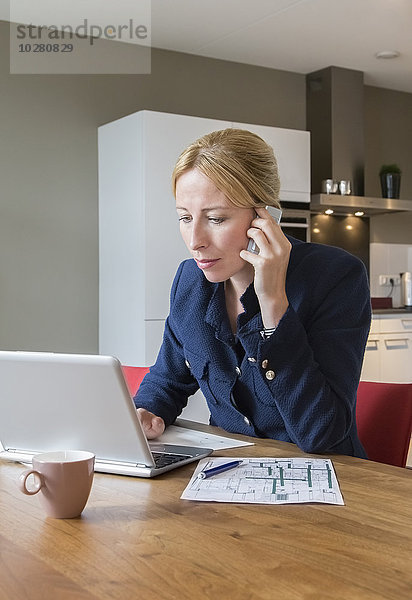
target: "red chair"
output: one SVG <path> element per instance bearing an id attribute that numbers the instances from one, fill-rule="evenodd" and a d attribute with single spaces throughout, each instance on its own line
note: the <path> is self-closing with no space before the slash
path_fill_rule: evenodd
<path id="1" fill-rule="evenodd" d="M 412 383 L 386 383 L 361 381 L 358 388 L 357 397 L 356 419 L 359 437 L 369 458 L 373 461 L 390 464 L 396 466 L 405 467 L 412 433 Z"/>
<path id="2" fill-rule="evenodd" d="M 122 365 L 122 370 L 130 393 L 132 397 L 134 397 L 143 379 L 146 374 L 150 369 L 149 367 L 145 367 L 125 366 Z"/>

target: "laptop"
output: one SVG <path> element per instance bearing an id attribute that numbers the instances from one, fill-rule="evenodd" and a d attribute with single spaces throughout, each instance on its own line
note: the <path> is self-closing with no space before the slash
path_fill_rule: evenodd
<path id="1" fill-rule="evenodd" d="M 3 447 L 0 457 L 29 464 L 34 454 L 56 450 L 87 450 L 96 454 L 95 471 L 143 477 L 152 477 L 212 454 L 212 449 L 163 444 L 155 441 L 148 442 L 141 426 L 134 404 L 127 387 L 119 361 L 112 356 L 29 352 L 0 351 L 0 441 Z"/>

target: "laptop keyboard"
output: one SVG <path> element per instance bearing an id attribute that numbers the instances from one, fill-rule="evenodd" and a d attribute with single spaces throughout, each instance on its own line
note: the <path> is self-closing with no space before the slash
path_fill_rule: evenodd
<path id="1" fill-rule="evenodd" d="M 152 455 L 154 459 L 157 468 L 161 468 L 188 458 L 187 455 L 167 453 L 153 452 L 152 450 Z"/>

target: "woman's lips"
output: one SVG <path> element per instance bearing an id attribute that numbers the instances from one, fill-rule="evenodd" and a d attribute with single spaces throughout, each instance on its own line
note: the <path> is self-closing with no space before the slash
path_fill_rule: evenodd
<path id="1" fill-rule="evenodd" d="M 214 266 L 220 259 L 195 259 L 196 262 L 198 267 L 203 270 L 208 269 Z"/>

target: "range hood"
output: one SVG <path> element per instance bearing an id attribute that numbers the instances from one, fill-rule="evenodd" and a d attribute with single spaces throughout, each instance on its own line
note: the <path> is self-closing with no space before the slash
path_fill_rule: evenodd
<path id="1" fill-rule="evenodd" d="M 323 212 L 328 208 L 333 210 L 335 214 L 352 214 L 358 211 L 364 212 L 365 216 L 369 216 L 399 211 L 412 211 L 412 200 L 406 200 L 369 197 L 364 197 L 364 88 L 362 72 L 338 67 L 329 67 L 306 75 L 307 128 L 311 133 L 311 184 L 312 188 L 311 209 L 315 212 Z M 326 179 L 332 179 L 336 181 L 351 180 L 353 195 L 323 194 L 321 182 Z"/>
<path id="2" fill-rule="evenodd" d="M 311 196 L 311 210 L 314 212 L 320 212 L 324 213 L 326 209 L 332 209 L 335 214 L 353 214 L 359 211 L 364 213 L 364 216 L 372 216 L 391 212 L 408 211 L 412 211 L 412 201 L 408 200 L 369 197 L 348 195 L 330 194 L 315 194 Z"/>

